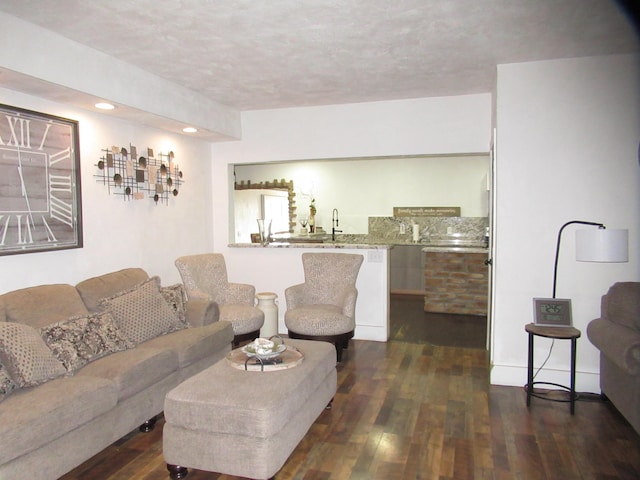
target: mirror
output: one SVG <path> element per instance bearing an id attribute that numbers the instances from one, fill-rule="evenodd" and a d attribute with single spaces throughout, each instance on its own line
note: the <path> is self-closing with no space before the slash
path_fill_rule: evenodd
<path id="1" fill-rule="evenodd" d="M 295 196 L 293 182 L 284 180 L 275 180 L 256 183 L 249 181 L 235 182 L 234 187 L 234 207 L 235 243 L 249 243 L 256 239 L 258 231 L 257 219 L 265 219 L 267 226 L 271 221 L 271 230 L 272 234 L 287 233 L 292 233 L 296 223 L 295 206 Z"/>

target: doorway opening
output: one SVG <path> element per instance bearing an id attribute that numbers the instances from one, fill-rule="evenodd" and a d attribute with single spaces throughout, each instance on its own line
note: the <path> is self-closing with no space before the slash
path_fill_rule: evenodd
<path id="1" fill-rule="evenodd" d="M 471 315 L 424 312 L 424 297 L 419 295 L 391 293 L 390 298 L 390 341 L 452 347 L 486 349 L 487 329 L 487 316 Z"/>

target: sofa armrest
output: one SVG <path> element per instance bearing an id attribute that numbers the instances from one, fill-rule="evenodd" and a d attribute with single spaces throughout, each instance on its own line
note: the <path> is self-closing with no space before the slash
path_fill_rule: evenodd
<path id="1" fill-rule="evenodd" d="M 640 373 L 640 332 L 601 318 L 590 322 L 587 327 L 587 335 L 592 344 L 601 351 L 600 352 L 624 371 L 631 375 L 636 375 Z"/>
<path id="2" fill-rule="evenodd" d="M 217 303 L 207 298 L 191 297 L 186 304 L 186 312 L 185 314 L 187 322 L 192 326 L 196 327 L 205 326 L 218 321 L 219 319 L 219 307 Z"/>

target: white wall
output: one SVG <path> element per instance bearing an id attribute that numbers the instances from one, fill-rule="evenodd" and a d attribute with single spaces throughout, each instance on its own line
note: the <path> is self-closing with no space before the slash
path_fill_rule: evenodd
<path id="1" fill-rule="evenodd" d="M 230 198 L 233 187 L 233 179 L 229 174 L 229 165 L 236 164 L 280 160 L 352 157 L 414 155 L 430 153 L 443 154 L 487 151 L 490 143 L 491 98 L 489 94 L 357 104 L 245 112 L 242 117 L 243 137 L 242 141 L 212 144 L 213 168 L 212 182 L 216 200 L 213 206 L 215 222 L 214 239 L 214 250 L 225 255 L 230 280 L 253 284 L 258 291 L 274 291 L 282 302 L 278 313 L 282 320 L 284 308 L 284 288 L 301 281 L 302 267 L 294 270 L 278 266 L 280 257 L 291 257 L 280 249 L 253 249 L 229 247 L 229 228 Z M 358 302 L 380 303 L 379 292 L 372 290 L 371 294 L 359 296 Z"/>
<path id="2" fill-rule="evenodd" d="M 333 207 L 339 210 L 340 229 L 346 234 L 368 234 L 368 218 L 373 216 L 388 217 L 393 216 L 393 207 L 408 206 L 453 206 L 461 208 L 461 215 L 467 217 L 484 217 L 488 215 L 486 196 L 486 180 L 489 170 L 489 155 L 435 156 L 363 159 L 311 160 L 241 166 L 235 167 L 236 181 L 250 180 L 254 183 L 284 179 L 293 182 L 298 215 L 309 213 L 308 209 L 312 198 L 316 199 L 317 212 L 315 225 L 324 227 L 325 231 L 331 231 Z"/>
<path id="3" fill-rule="evenodd" d="M 211 178 L 210 148 L 208 143 L 110 118 L 105 115 L 82 110 L 4 89 L 0 89 L 0 103 L 79 120 L 84 244 L 84 248 L 62 251 L 0 256 L 0 293 L 23 287 L 47 283 L 76 283 L 84 278 L 131 266 L 143 267 L 150 275 L 159 275 L 164 284 L 179 282 L 180 278 L 173 262 L 176 257 L 187 252 L 211 250 L 212 246 Z M 155 152 L 173 150 L 177 161 L 184 173 L 184 182 L 177 197 L 171 197 L 168 204 L 155 205 L 152 199 L 125 202 L 122 195 L 108 195 L 107 187 L 97 182 L 95 176 L 99 171 L 96 166 L 102 150 L 113 145 L 126 146 L 130 143 L 140 148 L 153 147 Z"/>
<path id="4" fill-rule="evenodd" d="M 599 392 L 599 355 L 587 338 L 586 328 L 589 321 L 599 316 L 601 295 L 616 281 L 640 281 L 638 253 L 640 244 L 640 169 L 638 163 L 638 145 L 640 138 L 640 110 L 638 58 L 629 56 L 609 56 L 505 65 L 498 67 L 497 104 L 497 201 L 494 267 L 496 292 L 494 310 L 492 383 L 523 386 L 526 382 L 527 340 L 524 325 L 532 321 L 532 296 L 548 297 L 552 295 L 553 265 L 558 229 L 569 220 L 599 221 L 611 228 L 629 228 L 629 263 L 617 264 L 580 263 L 575 261 L 575 229 L 591 227 L 569 226 L 563 233 L 558 274 L 557 296 L 573 298 L 574 326 L 582 331 L 577 350 L 577 389 L 583 391 Z M 569 341 L 556 341 L 552 355 L 541 377 L 568 386 Z M 537 367 L 548 354 L 550 343 L 547 339 L 537 338 L 535 353 Z"/>

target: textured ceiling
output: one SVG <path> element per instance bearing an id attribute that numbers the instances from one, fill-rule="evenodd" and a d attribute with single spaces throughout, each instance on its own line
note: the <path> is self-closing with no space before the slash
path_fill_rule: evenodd
<path id="1" fill-rule="evenodd" d="M 496 64 L 638 51 L 638 39 L 628 20 L 612 0 L 220 0 L 111 0 L 107 2 L 80 0 L 1 0 L 0 10 L 117 58 L 235 109 L 246 110 L 358 102 L 490 92 L 494 89 Z"/>

